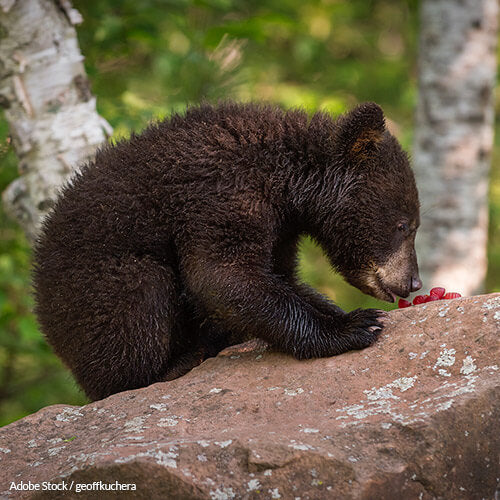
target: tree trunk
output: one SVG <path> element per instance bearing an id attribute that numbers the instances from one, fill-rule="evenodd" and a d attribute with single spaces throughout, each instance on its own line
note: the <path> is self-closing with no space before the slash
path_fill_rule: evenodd
<path id="1" fill-rule="evenodd" d="M 493 124 L 494 118 L 493 93 L 496 77 L 496 56 L 498 5 L 497 0 L 423 0 L 421 7 L 419 70 L 419 98 L 414 149 L 414 164 L 420 191 L 422 224 L 417 244 L 422 275 L 425 287 L 440 286 L 467 294 L 478 293 L 482 288 L 487 269 L 486 247 L 487 241 L 488 205 L 487 200 L 489 168 L 493 138 Z"/>
<path id="2" fill-rule="evenodd" d="M 74 27 L 82 18 L 67 0 L 0 0 L 0 105 L 4 108 L 14 148 L 19 160 L 19 169 L 21 176 L 10 185 L 3 194 L 5 209 L 20 223 L 31 240 L 35 239 L 43 218 L 53 205 L 59 188 L 74 172 L 76 167 L 94 154 L 96 148 L 113 131 L 108 123 L 97 114 L 95 98 L 91 95 Z"/>

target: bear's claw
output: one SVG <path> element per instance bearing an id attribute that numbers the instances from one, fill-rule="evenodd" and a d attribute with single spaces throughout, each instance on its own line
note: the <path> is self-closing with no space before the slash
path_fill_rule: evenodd
<path id="1" fill-rule="evenodd" d="M 345 326 L 341 332 L 343 339 L 350 349 L 362 349 L 371 345 L 375 342 L 382 331 L 384 326 L 381 320 L 387 314 L 383 311 L 372 309 L 357 309 L 347 314 Z"/>

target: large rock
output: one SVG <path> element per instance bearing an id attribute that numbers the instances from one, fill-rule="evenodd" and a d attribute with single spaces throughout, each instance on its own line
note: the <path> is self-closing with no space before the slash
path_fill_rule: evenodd
<path id="1" fill-rule="evenodd" d="M 170 499 L 292 498 L 422 499 L 498 499 L 500 440 L 500 294 L 431 303 L 389 313 L 387 330 L 372 348 L 331 358 L 299 362 L 289 357 L 249 345 L 234 347 L 207 361 L 182 378 L 140 390 L 122 393 L 83 407 L 52 406 L 3 428 L 0 432 L 0 494 L 7 498 L 38 496 L 51 499 L 66 496 L 82 498 L 111 498 L 116 495 L 102 490 L 106 485 L 135 484 L 137 491 L 121 492 L 119 498 Z M 39 484 L 39 493 L 14 491 L 11 484 Z M 42 491 L 45 482 L 59 482 L 59 487 L 72 488 L 72 492 Z M 86 484 L 95 490 L 75 494 L 76 484 Z"/>

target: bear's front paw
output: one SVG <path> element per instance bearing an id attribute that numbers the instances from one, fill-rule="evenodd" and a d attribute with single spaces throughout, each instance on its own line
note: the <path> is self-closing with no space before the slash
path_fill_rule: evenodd
<path id="1" fill-rule="evenodd" d="M 381 332 L 383 327 L 382 318 L 387 314 L 383 311 L 372 309 L 360 309 L 343 314 L 334 318 L 323 317 L 322 331 L 318 336 L 304 335 L 293 346 L 292 354 L 298 359 L 305 359 L 334 356 L 352 350 L 362 349 L 373 344 Z"/>
<path id="2" fill-rule="evenodd" d="M 357 309 L 345 315 L 344 324 L 340 330 L 340 340 L 346 350 L 355 349 L 362 349 L 373 344 L 380 334 L 384 326 L 381 320 L 387 315 L 384 311 L 373 309 Z"/>

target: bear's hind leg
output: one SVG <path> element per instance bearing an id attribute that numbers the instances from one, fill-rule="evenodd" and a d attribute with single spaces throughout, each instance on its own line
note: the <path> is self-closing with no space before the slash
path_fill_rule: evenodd
<path id="1" fill-rule="evenodd" d="M 66 304 L 64 317 L 56 318 L 51 315 L 43 315 L 43 303 L 40 318 L 51 317 L 52 325 L 46 325 L 47 337 L 58 353 L 72 370 L 77 380 L 91 400 L 101 399 L 117 392 L 143 387 L 162 380 L 172 364 L 173 346 L 182 326 L 182 315 L 177 278 L 170 267 L 164 266 L 148 256 L 138 257 L 126 256 L 118 259 L 100 260 L 99 271 L 85 282 L 77 281 L 78 291 L 73 295 L 75 302 Z"/>

